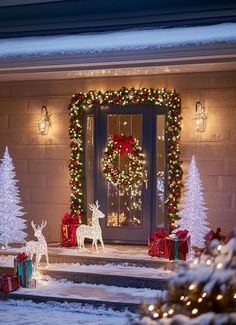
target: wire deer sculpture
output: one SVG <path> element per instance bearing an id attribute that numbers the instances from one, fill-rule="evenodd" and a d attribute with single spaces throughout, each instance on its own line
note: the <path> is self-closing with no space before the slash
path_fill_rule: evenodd
<path id="1" fill-rule="evenodd" d="M 89 204 L 89 207 L 92 212 L 92 224 L 91 226 L 87 225 L 82 225 L 77 228 L 76 233 L 77 240 L 79 251 L 84 251 L 85 249 L 84 242 L 85 238 L 92 239 L 92 251 L 93 251 L 95 247 L 96 252 L 98 252 L 98 247 L 97 243 L 99 239 L 100 242 L 102 247 L 102 249 L 104 249 L 104 245 L 103 241 L 101 228 L 99 223 L 99 219 L 105 217 L 105 213 L 104 215 L 99 209 L 100 205 L 99 206 L 98 201 L 96 201 L 95 204 Z"/>
<path id="2" fill-rule="evenodd" d="M 49 267 L 48 250 L 47 243 L 43 234 L 42 233 L 42 229 L 47 225 L 47 221 L 44 221 L 42 220 L 41 226 L 36 226 L 33 221 L 31 221 L 31 225 L 34 230 L 34 237 L 35 235 L 38 239 L 38 241 L 30 241 L 26 243 L 26 254 L 31 258 L 29 259 L 33 259 L 34 254 L 36 254 L 36 259 L 35 268 L 38 269 L 40 261 L 42 256 L 45 255 L 47 264 L 47 267 Z"/>

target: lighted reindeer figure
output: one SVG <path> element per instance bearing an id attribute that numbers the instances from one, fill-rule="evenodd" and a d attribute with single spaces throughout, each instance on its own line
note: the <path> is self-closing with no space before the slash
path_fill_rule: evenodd
<path id="1" fill-rule="evenodd" d="M 93 239 L 92 240 L 92 251 L 93 251 L 95 247 L 96 252 L 98 252 L 98 246 L 97 244 L 98 240 L 99 240 L 103 249 L 104 249 L 104 245 L 103 241 L 101 228 L 99 223 L 99 219 L 105 217 L 105 215 L 99 210 L 100 204 L 99 206 L 98 201 L 96 201 L 95 204 L 89 204 L 89 207 L 92 212 L 92 225 L 90 226 L 86 225 L 82 225 L 77 228 L 76 233 L 77 241 L 79 249 L 79 251 L 84 251 L 85 249 L 84 242 L 85 238 Z"/>
<path id="2" fill-rule="evenodd" d="M 43 234 L 42 233 L 42 229 L 46 226 L 47 222 L 42 220 L 41 226 L 36 226 L 33 221 L 31 221 L 31 225 L 34 230 L 34 237 L 35 235 L 38 239 L 38 241 L 30 241 L 26 243 L 26 254 L 31 258 L 29 259 L 33 259 L 33 255 L 36 254 L 36 260 L 35 267 L 37 270 L 42 256 L 45 255 L 47 264 L 47 268 L 49 265 L 48 254 L 48 250 L 47 243 Z"/>

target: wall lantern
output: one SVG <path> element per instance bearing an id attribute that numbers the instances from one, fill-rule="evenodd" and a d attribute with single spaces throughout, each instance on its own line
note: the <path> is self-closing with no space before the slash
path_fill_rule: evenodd
<path id="1" fill-rule="evenodd" d="M 50 113 L 48 113 L 47 108 L 46 106 L 42 106 L 41 111 L 41 115 L 40 117 L 36 123 L 38 128 L 38 131 L 40 135 L 44 135 L 48 134 L 48 131 L 51 123 L 50 120 Z"/>
<path id="2" fill-rule="evenodd" d="M 197 132 L 204 132 L 206 127 L 207 121 L 207 112 L 200 102 L 201 101 L 197 101 L 196 104 L 196 108 L 195 117 L 193 118 L 194 124 L 194 126 Z"/>

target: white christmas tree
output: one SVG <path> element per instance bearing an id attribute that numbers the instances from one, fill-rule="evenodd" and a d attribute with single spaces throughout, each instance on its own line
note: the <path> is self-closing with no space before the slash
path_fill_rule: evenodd
<path id="1" fill-rule="evenodd" d="M 180 206 L 180 210 L 181 210 L 178 214 L 179 220 L 176 222 L 178 227 L 175 231 L 187 229 L 191 237 L 191 246 L 193 247 L 204 248 L 205 244 L 205 238 L 206 234 L 210 231 L 208 224 L 205 203 L 202 184 L 200 179 L 200 175 L 198 170 L 196 164 L 195 156 L 193 155 L 189 168 L 186 182 L 185 183 L 185 191 L 182 203 Z"/>
<path id="2" fill-rule="evenodd" d="M 16 186 L 17 181 L 15 178 L 16 175 L 14 166 L 11 158 L 8 151 L 8 147 L 6 147 L 4 155 L 2 161 L 0 169 L 0 243 L 6 247 L 10 244 L 15 243 L 24 243 L 27 235 L 22 229 L 26 229 L 25 220 L 21 218 L 26 213 L 22 212 L 23 207 L 20 206 L 21 200 L 20 202 L 19 191 L 17 185 Z"/>

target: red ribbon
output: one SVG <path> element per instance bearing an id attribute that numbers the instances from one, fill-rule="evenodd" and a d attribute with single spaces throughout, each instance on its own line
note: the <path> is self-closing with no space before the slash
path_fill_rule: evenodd
<path id="1" fill-rule="evenodd" d="M 22 253 L 18 253 L 17 258 L 16 256 L 17 261 L 24 261 L 28 259 L 28 257 L 24 252 Z"/>
<path id="2" fill-rule="evenodd" d="M 23 273 L 23 286 L 25 286 L 25 288 L 27 283 L 26 278 L 26 261 L 24 261 L 26 260 L 22 261 Z"/>
<path id="3" fill-rule="evenodd" d="M 114 150 L 119 149 L 120 151 L 120 156 L 122 156 L 127 152 L 128 152 L 132 153 L 134 149 L 133 148 L 132 144 L 134 143 L 134 139 L 133 136 L 128 136 L 128 137 L 121 135 L 114 134 L 113 139 L 112 139 L 114 142 L 113 148 Z"/>
<path id="4" fill-rule="evenodd" d="M 7 272 L 3 274 L 2 277 L 2 278 L 6 279 L 4 278 L 13 278 L 14 276 L 14 274 L 9 272 Z"/>
<path id="5" fill-rule="evenodd" d="M 186 238 L 188 234 L 188 230 L 180 230 L 176 232 L 176 236 L 180 238 L 181 239 L 182 239 Z"/>
<path id="6" fill-rule="evenodd" d="M 81 215 L 79 214 L 76 216 L 71 216 L 70 214 L 66 213 L 63 218 L 62 220 L 62 224 L 64 225 L 73 224 L 78 224 L 81 218 Z"/>
<path id="7" fill-rule="evenodd" d="M 161 229 L 157 231 L 152 233 L 152 236 L 151 234 L 150 239 L 151 241 L 155 239 L 156 238 L 164 238 L 169 236 L 169 232 L 165 230 Z"/>

